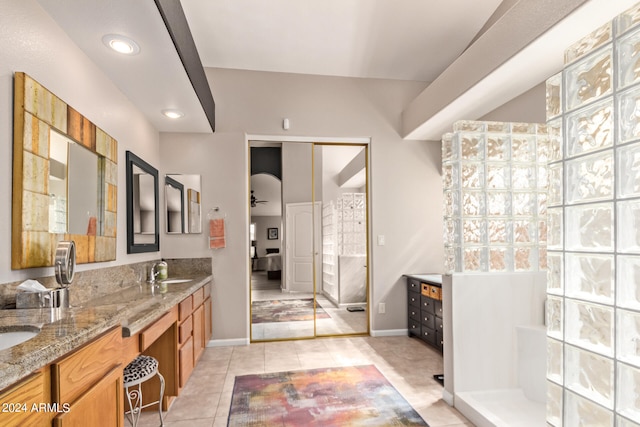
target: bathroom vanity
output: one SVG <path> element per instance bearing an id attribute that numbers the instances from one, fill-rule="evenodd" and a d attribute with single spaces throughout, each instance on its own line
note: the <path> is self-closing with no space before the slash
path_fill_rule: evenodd
<path id="1" fill-rule="evenodd" d="M 442 288 L 442 276 L 434 274 L 406 274 L 408 294 L 408 335 L 418 337 L 427 343 L 433 346 L 442 352 L 444 343 L 443 336 Z"/>
<path id="2" fill-rule="evenodd" d="M 87 301 L 82 305 L 64 309 L 57 319 L 52 322 L 50 309 L 28 309 L 0 310 L 0 331 L 27 325 L 41 329 L 36 336 L 22 343 L 0 351 L 0 403 L 5 410 L 0 412 L 0 426 L 21 425 L 124 425 L 124 400 L 122 378 L 123 368 L 139 354 L 151 355 L 157 359 L 166 384 L 163 406 L 165 411 L 185 384 L 211 336 L 211 275 L 206 275 L 184 276 L 187 281 L 154 287 L 146 283 L 125 288 L 118 292 Z M 159 383 L 151 380 L 142 391 L 147 401 L 157 400 Z"/>

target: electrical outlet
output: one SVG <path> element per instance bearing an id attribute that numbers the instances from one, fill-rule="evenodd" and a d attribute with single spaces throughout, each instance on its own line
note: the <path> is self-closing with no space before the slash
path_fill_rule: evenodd
<path id="1" fill-rule="evenodd" d="M 385 314 L 386 310 L 386 304 L 384 303 L 379 303 L 378 313 L 381 314 Z"/>

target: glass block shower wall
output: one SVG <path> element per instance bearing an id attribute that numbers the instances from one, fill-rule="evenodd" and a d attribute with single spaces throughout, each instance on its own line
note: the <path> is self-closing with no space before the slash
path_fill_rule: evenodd
<path id="1" fill-rule="evenodd" d="M 454 132 L 443 136 L 444 237 L 445 245 L 445 269 L 446 273 L 461 272 L 495 272 L 536 271 L 546 268 L 546 242 L 547 234 L 545 217 L 548 180 L 546 165 L 548 159 L 549 137 L 547 126 L 543 124 L 461 121 L 454 124 Z"/>
<path id="2" fill-rule="evenodd" d="M 640 426 L 640 25 L 640 7 L 636 6 L 566 50 L 564 71 L 547 81 L 547 118 L 552 137 L 549 162 L 548 237 L 547 378 L 548 382 L 547 421 L 552 426 L 596 425 L 601 426 Z"/>

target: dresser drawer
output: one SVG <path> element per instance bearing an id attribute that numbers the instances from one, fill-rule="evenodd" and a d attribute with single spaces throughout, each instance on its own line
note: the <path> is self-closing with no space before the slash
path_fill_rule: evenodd
<path id="1" fill-rule="evenodd" d="M 421 297 L 419 293 L 417 292 L 409 292 L 408 295 L 408 304 L 411 306 L 420 307 L 421 303 Z"/>
<path id="2" fill-rule="evenodd" d="M 442 291 L 441 287 L 430 285 L 429 288 L 430 295 L 432 299 L 437 300 L 442 300 Z"/>
<path id="3" fill-rule="evenodd" d="M 442 301 L 441 300 L 439 301 L 434 301 L 434 309 L 436 316 L 443 317 L 442 305 Z"/>
<path id="4" fill-rule="evenodd" d="M 408 290 L 414 292 L 420 292 L 420 283 L 418 280 L 410 278 L 407 278 Z"/>
<path id="5" fill-rule="evenodd" d="M 409 334 L 413 334 L 419 336 L 420 336 L 421 332 L 421 327 L 420 322 L 412 319 L 409 319 L 408 324 L 408 328 Z"/>
<path id="6" fill-rule="evenodd" d="M 434 305 L 435 301 L 429 297 L 422 295 L 421 296 L 421 310 L 431 314 L 435 314 L 435 312 Z"/>
<path id="7" fill-rule="evenodd" d="M 443 325 L 442 318 L 436 316 L 435 319 L 435 327 L 436 331 L 443 332 Z"/>
<path id="8" fill-rule="evenodd" d="M 433 329 L 423 326 L 422 325 L 421 332 L 421 338 L 425 341 L 435 346 L 436 344 L 437 337 L 436 336 L 436 331 Z"/>
<path id="9" fill-rule="evenodd" d="M 419 322 L 420 320 L 420 310 L 419 308 L 415 306 L 409 305 L 408 310 L 409 318 Z"/>
<path id="10" fill-rule="evenodd" d="M 426 311 L 422 311 L 421 314 L 421 324 L 427 328 L 435 330 L 436 328 L 436 323 L 435 321 L 436 319 L 434 314 L 425 312 Z"/>
<path id="11" fill-rule="evenodd" d="M 441 352 L 443 349 L 443 336 L 442 332 L 437 330 L 436 333 L 436 346 L 440 348 Z"/>

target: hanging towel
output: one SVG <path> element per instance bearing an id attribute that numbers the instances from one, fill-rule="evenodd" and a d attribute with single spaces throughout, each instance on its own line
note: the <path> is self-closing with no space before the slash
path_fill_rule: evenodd
<path id="1" fill-rule="evenodd" d="M 225 226 L 223 218 L 219 218 L 215 219 L 209 219 L 209 243 L 211 249 L 224 248 L 226 247 L 225 234 Z"/>

